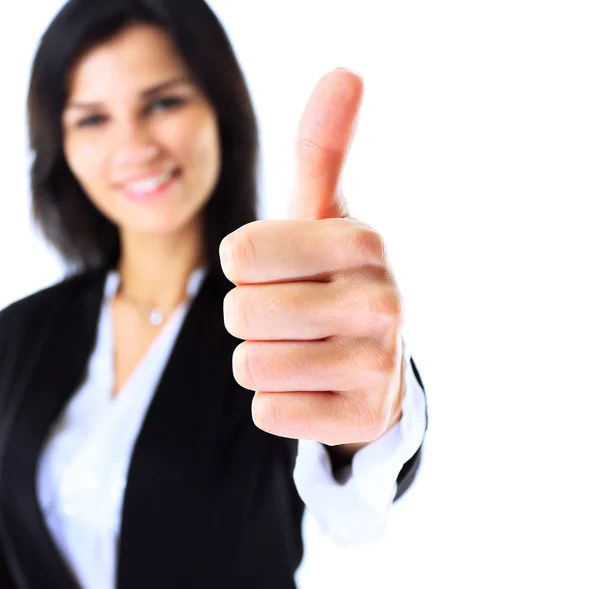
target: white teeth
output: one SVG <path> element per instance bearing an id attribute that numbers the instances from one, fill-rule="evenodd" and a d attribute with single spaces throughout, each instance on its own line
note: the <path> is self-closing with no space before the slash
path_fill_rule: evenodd
<path id="1" fill-rule="evenodd" d="M 174 173 L 172 170 L 157 177 L 138 182 L 131 183 L 126 185 L 126 190 L 135 193 L 148 193 L 156 190 L 167 182 L 173 177 Z"/>

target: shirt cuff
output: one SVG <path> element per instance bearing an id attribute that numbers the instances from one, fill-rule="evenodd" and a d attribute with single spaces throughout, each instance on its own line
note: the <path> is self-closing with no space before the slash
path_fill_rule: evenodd
<path id="1" fill-rule="evenodd" d="M 341 546 L 350 546 L 368 543 L 380 539 L 386 531 L 388 517 L 397 489 L 397 478 L 403 466 L 418 450 L 422 444 L 426 428 L 426 408 L 425 395 L 414 374 L 406 346 L 404 346 L 406 391 L 403 401 L 403 413 L 401 421 L 379 438 L 358 451 L 340 481 L 334 478 L 328 453 L 324 445 L 312 440 L 299 440 L 297 457 L 293 475 L 297 490 L 308 510 L 315 518 L 323 531 Z"/>

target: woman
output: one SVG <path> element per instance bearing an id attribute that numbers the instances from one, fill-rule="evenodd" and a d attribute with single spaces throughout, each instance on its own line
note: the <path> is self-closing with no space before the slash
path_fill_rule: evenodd
<path id="1" fill-rule="evenodd" d="M 343 430 L 351 410 L 334 394 L 288 393 L 284 400 L 336 402 L 335 411 L 305 413 L 297 423 L 265 420 L 264 407 L 283 397 L 274 389 L 251 396 L 244 388 L 266 391 L 240 369 L 239 339 L 268 339 L 246 334 L 231 312 L 232 298 L 248 291 L 251 281 L 239 278 L 249 271 L 223 243 L 244 231 L 286 250 L 284 230 L 312 229 L 315 225 L 265 225 L 255 221 L 256 124 L 247 89 L 226 35 L 207 5 L 198 0 L 70 0 L 44 34 L 33 65 L 29 98 L 30 139 L 34 155 L 31 176 L 35 217 L 49 240 L 58 249 L 73 272 L 65 281 L 12 305 L 0 314 L 0 587 L 31 589 L 193 587 L 294 587 L 294 574 L 302 558 L 301 520 L 305 501 L 336 538 L 361 533 L 408 487 L 416 470 L 424 427 L 417 371 L 389 368 L 388 397 L 370 395 L 386 406 L 386 422 L 365 429 Z M 359 496 L 357 480 L 378 476 L 382 498 Z M 382 266 L 364 286 L 390 289 L 389 274 Z M 357 530 L 341 531 L 348 515 L 356 516 Z M 344 486 L 333 480 L 332 470 L 350 480 Z M 305 158 L 314 158 L 314 145 L 308 140 L 298 144 L 310 148 Z M 314 362 L 303 371 L 310 377 L 318 370 Z M 347 467 L 355 453 L 357 457 L 351 477 Z M 282 281 L 272 280 L 269 287 L 284 288 Z M 326 225 L 329 232 L 348 224 Z M 310 288 L 325 287 L 314 279 Z"/>

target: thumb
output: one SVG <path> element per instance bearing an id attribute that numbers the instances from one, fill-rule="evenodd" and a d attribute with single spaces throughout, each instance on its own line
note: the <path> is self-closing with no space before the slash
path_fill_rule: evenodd
<path id="1" fill-rule="evenodd" d="M 347 217 L 349 214 L 346 202 L 341 192 L 341 177 L 354 135 L 363 94 L 363 81 L 360 76 L 346 69 L 339 68 L 323 76 L 315 87 L 307 103 L 300 121 L 296 144 L 296 184 L 290 210 L 293 219 L 320 219 L 338 217 Z"/>

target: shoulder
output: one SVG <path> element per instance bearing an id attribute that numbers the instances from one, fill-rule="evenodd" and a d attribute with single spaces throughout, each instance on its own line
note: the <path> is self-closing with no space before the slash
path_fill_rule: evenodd
<path id="1" fill-rule="evenodd" d="M 48 315 L 58 305 L 62 304 L 78 293 L 100 285 L 107 272 L 97 270 L 73 275 L 65 278 L 61 281 L 18 300 L 12 303 L 0 311 L 0 340 L 6 335 L 14 334 L 15 330 L 20 331 L 28 325 L 35 325 L 37 321 Z"/>
<path id="2" fill-rule="evenodd" d="M 16 301 L 0 311 L 0 414 L 5 402 L 14 393 L 16 384 L 24 370 L 29 371 L 29 361 L 32 357 L 37 358 L 40 347 L 45 342 L 53 327 L 66 313 L 74 312 L 82 306 L 77 302 L 86 300 L 86 292 L 94 291 L 96 295 L 102 292 L 102 275 L 97 271 L 70 276 L 57 283 Z"/>

